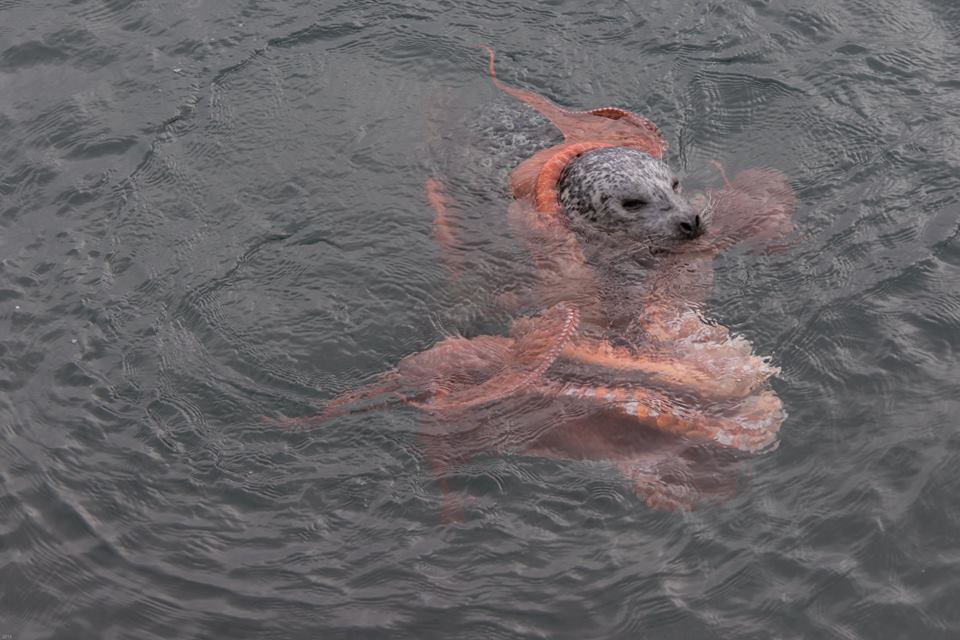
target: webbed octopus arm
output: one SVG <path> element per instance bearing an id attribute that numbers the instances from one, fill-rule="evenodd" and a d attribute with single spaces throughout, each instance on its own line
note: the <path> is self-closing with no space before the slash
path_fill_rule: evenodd
<path id="1" fill-rule="evenodd" d="M 432 397 L 423 402 L 410 403 L 427 411 L 426 420 L 437 417 L 448 418 L 455 414 L 526 392 L 527 388 L 537 383 L 561 353 L 563 347 L 576 332 L 579 322 L 579 315 L 576 309 L 568 305 L 557 305 L 537 317 L 517 319 L 512 325 L 510 337 L 497 339 L 508 352 L 500 354 L 499 361 L 487 368 L 488 379 L 471 386 L 453 386 L 448 392 L 438 393 L 436 388 Z M 441 515 L 445 522 L 462 520 L 463 515 L 463 501 L 450 490 L 446 475 L 452 464 L 463 462 L 472 452 L 488 445 L 482 434 L 452 434 L 442 427 L 438 433 L 428 433 L 426 429 L 422 435 L 426 456 L 440 484 L 442 495 Z M 471 437 L 480 439 L 470 443 Z"/>
<path id="2" fill-rule="evenodd" d="M 796 196 L 785 175 L 775 169 L 751 169 L 740 172 L 719 191 L 712 191 L 705 194 L 708 209 L 708 232 L 700 242 L 709 245 L 713 252 L 717 253 L 738 244 L 743 244 L 754 251 L 782 247 L 787 238 L 795 230 L 792 219 L 796 206 Z"/>
<path id="3" fill-rule="evenodd" d="M 684 458 L 678 449 L 654 450 L 616 460 L 616 466 L 631 483 L 635 493 L 651 508 L 664 511 L 690 511 L 709 501 L 734 497 L 736 491 L 736 475 L 724 471 L 723 463 L 700 465 Z"/>
<path id="4" fill-rule="evenodd" d="M 794 230 L 792 219 L 796 204 L 796 197 L 786 178 L 781 172 L 771 169 L 751 169 L 739 173 L 720 190 L 709 191 L 692 200 L 706 210 L 708 230 L 704 236 L 686 245 L 684 251 L 665 256 L 646 282 L 647 292 L 641 314 L 641 323 L 652 336 L 659 339 L 680 339 L 695 332 L 710 331 L 709 326 L 699 316 L 698 307 L 708 296 L 713 283 L 713 258 L 722 251 L 739 244 L 756 251 L 781 248 Z"/>
<path id="5" fill-rule="evenodd" d="M 448 337 L 427 350 L 404 357 L 395 368 L 379 375 L 373 382 L 345 392 L 330 400 L 320 415 L 296 420 L 320 422 L 351 413 L 379 409 L 389 404 L 402 403 L 413 403 L 420 399 L 425 401 L 442 397 L 453 385 L 468 386 L 477 384 L 493 376 L 511 356 L 514 349 L 514 341 L 509 338 L 494 336 L 479 336 L 474 338 Z"/>
<path id="6" fill-rule="evenodd" d="M 520 239 L 527 248 L 540 276 L 534 301 L 536 306 L 545 307 L 564 302 L 570 302 L 588 316 L 592 315 L 591 308 L 597 304 L 596 293 L 598 285 L 596 272 L 587 263 L 578 240 L 562 221 L 539 215 L 529 200 L 517 200 L 510 205 L 508 217 L 513 234 Z"/>

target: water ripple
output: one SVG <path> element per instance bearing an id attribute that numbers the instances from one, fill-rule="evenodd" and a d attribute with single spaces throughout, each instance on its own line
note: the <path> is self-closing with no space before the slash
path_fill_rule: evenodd
<path id="1" fill-rule="evenodd" d="M 0 389 L 0 544 L 9 556 L 0 576 L 9 593 L 1 613 L 13 637 L 616 637 L 949 637 L 957 591 L 957 376 L 960 318 L 955 75 L 960 15 L 948 1 L 849 0 L 798 7 L 781 2 L 599 3 L 421 2 L 270 3 L 230 8 L 208 3 L 142 5 L 123 0 L 37 5 L 0 0 L 0 138 Z M 774 357 L 784 373 L 774 384 L 789 412 L 779 450 L 744 461 L 696 453 L 700 466 L 670 469 L 681 485 L 698 473 L 723 498 L 691 513 L 650 511 L 613 465 L 487 451 L 437 477 L 426 449 L 422 416 L 409 408 L 359 414 L 297 430 L 263 423 L 263 416 L 314 415 L 323 402 L 448 335 L 503 332 L 510 315 L 492 303 L 531 284 L 535 275 L 504 221 L 509 197 L 503 185 L 512 163 L 554 140 L 545 124 L 488 87 L 476 42 L 496 45 L 506 77 L 576 109 L 614 103 L 649 114 L 662 126 L 688 182 L 718 183 L 707 161 L 720 160 L 730 173 L 758 165 L 783 169 L 799 195 L 797 242 L 777 255 L 723 255 L 707 313 Z M 461 204 L 468 273 L 451 286 L 433 241 L 422 182 L 440 168 L 455 176 L 449 190 Z M 466 500 L 462 523 L 441 523 L 441 478 Z M 530 434 L 503 432 L 497 446 L 516 451 Z M 490 420 L 550 409 L 522 402 Z"/>

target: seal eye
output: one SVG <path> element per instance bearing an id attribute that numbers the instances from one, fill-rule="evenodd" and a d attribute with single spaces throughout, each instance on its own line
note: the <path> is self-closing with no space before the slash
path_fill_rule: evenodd
<path id="1" fill-rule="evenodd" d="M 674 178 L 671 186 L 674 192 L 679 192 L 680 187 L 680 183 L 678 179 Z"/>
<path id="2" fill-rule="evenodd" d="M 645 200 L 637 198 L 627 198 L 622 201 L 621 204 L 624 209 L 630 211 L 635 211 L 641 209 L 648 204 Z"/>

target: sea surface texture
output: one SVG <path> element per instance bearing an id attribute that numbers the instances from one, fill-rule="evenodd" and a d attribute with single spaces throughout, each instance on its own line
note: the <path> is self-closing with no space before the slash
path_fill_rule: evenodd
<path id="1" fill-rule="evenodd" d="M 960 8 L 956 0 L 558 0 L 552 1 L 0 0 L 0 640 L 212 638 L 528 639 L 545 638 L 943 640 L 960 638 Z M 544 122 L 490 84 L 479 43 L 495 47 L 501 77 L 575 110 L 615 104 L 644 114 L 660 126 L 670 146 L 666 158 L 691 191 L 720 184 L 713 160 L 729 172 L 769 166 L 786 174 L 798 197 L 795 240 L 780 253 L 731 251 L 720 257 L 705 315 L 741 336 L 782 371 L 772 383 L 788 414 L 776 448 L 734 460 L 729 494 L 691 511 L 651 510 L 617 471 L 600 463 L 483 450 L 442 479 L 465 503 L 459 522 L 441 517 L 442 488 L 423 446 L 423 414 L 403 405 L 294 426 L 282 420 L 321 412 L 325 402 L 450 335 L 505 334 L 512 313 L 499 304 L 534 275 L 508 223 L 506 177 L 516 162 L 552 140 Z M 452 283 L 436 243 L 423 181 L 441 171 L 463 214 L 464 276 Z"/>

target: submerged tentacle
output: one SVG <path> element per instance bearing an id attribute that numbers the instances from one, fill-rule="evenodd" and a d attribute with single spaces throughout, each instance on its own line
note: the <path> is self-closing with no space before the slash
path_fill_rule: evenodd
<path id="1" fill-rule="evenodd" d="M 543 375 L 559 356 L 564 346 L 575 333 L 579 324 L 579 312 L 574 306 L 558 304 L 536 319 L 515 322 L 514 333 L 514 347 L 498 373 L 481 383 L 458 389 L 440 383 L 427 401 L 409 400 L 411 405 L 433 412 L 459 411 L 502 400 L 523 390 Z"/>
<path id="2" fill-rule="evenodd" d="M 404 396 L 400 393 L 401 379 L 396 369 L 380 375 L 375 382 L 343 393 L 329 401 L 325 406 L 323 411 L 316 417 L 319 422 L 359 411 L 366 411 L 379 409 L 390 404 L 394 404 L 404 401 Z M 372 404 L 364 406 L 365 401 Z M 379 398 L 379 402 L 372 402 Z"/>
<path id="3" fill-rule="evenodd" d="M 431 178 L 426 181 L 424 186 L 428 201 L 434 210 L 433 229 L 434 238 L 440 246 L 443 259 L 448 271 L 448 277 L 451 282 L 457 281 L 463 272 L 464 262 L 463 251 L 458 242 L 451 217 L 451 202 L 439 179 Z"/>
<path id="4" fill-rule="evenodd" d="M 321 413 L 298 417 L 285 417 L 277 419 L 264 417 L 262 422 L 290 428 L 321 424 L 334 418 L 350 414 L 377 410 L 406 401 L 406 397 L 400 392 L 401 379 L 396 370 L 392 370 L 380 375 L 375 382 L 345 392 L 328 401 Z"/>

